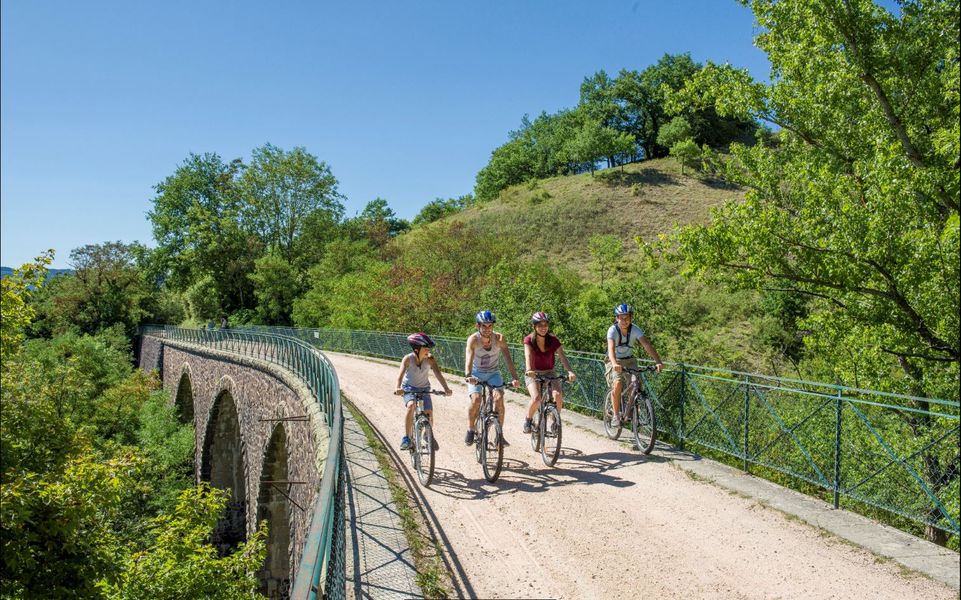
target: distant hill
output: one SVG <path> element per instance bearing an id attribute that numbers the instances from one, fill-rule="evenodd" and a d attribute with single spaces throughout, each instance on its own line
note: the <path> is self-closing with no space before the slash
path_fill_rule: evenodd
<path id="1" fill-rule="evenodd" d="M 682 176 L 676 160 L 667 158 L 651 160 L 588 174 L 556 177 L 508 187 L 493 201 L 466 209 L 444 220 L 459 221 L 480 232 L 513 241 L 523 254 L 533 257 L 546 257 L 582 272 L 586 271 L 591 260 L 587 243 L 594 234 L 613 234 L 622 239 L 626 258 L 640 254 L 634 236 L 647 241 L 655 240 L 659 234 L 671 232 L 677 225 L 708 222 L 710 208 L 744 197 L 744 190 L 720 181 L 708 179 L 688 171 Z"/>
<path id="2" fill-rule="evenodd" d="M 66 274 L 70 274 L 74 271 L 70 269 L 49 269 L 47 277 L 48 280 L 59 275 Z M 13 274 L 14 269 L 9 267 L 4 266 L 0 266 L 0 279 L 1 279 Z"/>

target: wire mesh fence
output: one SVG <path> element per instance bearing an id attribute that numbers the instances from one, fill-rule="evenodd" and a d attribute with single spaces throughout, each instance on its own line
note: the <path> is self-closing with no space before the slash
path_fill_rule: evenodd
<path id="1" fill-rule="evenodd" d="M 660 374 L 643 374 L 644 384 L 656 407 L 659 435 L 681 447 L 693 447 L 775 481 L 818 496 L 875 517 L 898 516 L 887 521 L 916 533 L 925 526 L 957 536 L 959 529 L 959 401 L 913 397 L 812 382 L 670 363 Z M 411 352 L 404 333 L 270 327 L 263 330 L 301 339 L 324 350 L 396 360 Z M 606 390 L 603 355 L 570 351 L 567 355 L 578 379 L 565 391 L 565 405 L 600 416 Z M 437 336 L 434 355 L 442 369 L 456 373 L 463 372 L 467 339 Z M 509 345 L 514 364 L 522 371 L 524 363 L 523 346 Z"/>

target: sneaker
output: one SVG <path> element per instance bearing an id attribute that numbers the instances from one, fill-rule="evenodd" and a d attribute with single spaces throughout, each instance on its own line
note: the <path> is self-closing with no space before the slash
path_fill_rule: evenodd
<path id="1" fill-rule="evenodd" d="M 611 413 L 610 419 L 610 423 L 615 426 L 620 422 L 620 418 L 618 414 L 616 413 Z"/>
<path id="2" fill-rule="evenodd" d="M 525 419 L 525 421 L 523 427 L 523 433 L 526 434 L 530 434 L 532 430 L 532 420 L 530 419 Z"/>
<path id="3" fill-rule="evenodd" d="M 475 441 L 475 432 L 473 429 L 469 429 L 466 434 L 464 441 L 467 446 L 473 445 Z"/>
<path id="4" fill-rule="evenodd" d="M 400 450 L 405 451 L 410 449 L 411 447 L 411 441 L 409 437 L 408 436 L 404 436 L 401 443 L 400 448 Z"/>
<path id="5" fill-rule="evenodd" d="M 436 439 L 432 439 L 432 448 L 435 452 L 439 450 L 439 445 Z"/>

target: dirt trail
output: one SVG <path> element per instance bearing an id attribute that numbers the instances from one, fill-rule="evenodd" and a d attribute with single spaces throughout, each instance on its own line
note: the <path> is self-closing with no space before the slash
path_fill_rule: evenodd
<path id="1" fill-rule="evenodd" d="M 426 510 L 436 522 L 449 559 L 456 567 L 459 592 L 473 598 L 892 598 L 957 598 L 948 587 L 920 576 L 905 576 L 895 564 L 879 560 L 868 552 L 820 535 L 816 530 L 713 485 L 695 481 L 670 463 L 682 455 L 665 458 L 659 449 L 649 458 L 629 449 L 623 432 L 619 443 L 573 425 L 573 414 L 565 419 L 562 454 L 555 467 L 546 467 L 520 430 L 527 397 L 508 392 L 506 436 L 512 445 L 505 450 L 505 467 L 497 483 L 487 484 L 471 449 L 462 443 L 467 426 L 467 390 L 458 377 L 448 376 L 455 395 L 449 398 L 435 397 L 435 432 L 440 446 L 434 483 L 419 491 Z M 330 353 L 344 393 L 396 449 L 403 434 L 402 398 L 392 395 L 398 367 Z M 405 453 L 402 468 L 411 470 Z"/>

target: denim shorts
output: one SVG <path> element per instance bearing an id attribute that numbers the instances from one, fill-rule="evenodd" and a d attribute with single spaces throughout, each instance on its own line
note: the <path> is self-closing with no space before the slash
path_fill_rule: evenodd
<path id="1" fill-rule="evenodd" d="M 500 389 L 504 387 L 504 381 L 499 371 L 490 372 L 472 371 L 471 375 L 479 381 L 475 384 L 468 383 L 468 395 L 479 394 L 482 392 L 482 383 L 487 383 L 492 389 Z"/>
<path id="2" fill-rule="evenodd" d="M 405 407 L 416 401 L 415 393 L 424 392 L 429 392 L 431 388 L 409 387 L 404 388 L 405 393 L 403 397 Z M 430 394 L 426 394 L 423 400 L 425 412 L 426 411 L 432 410 L 432 397 Z"/>

